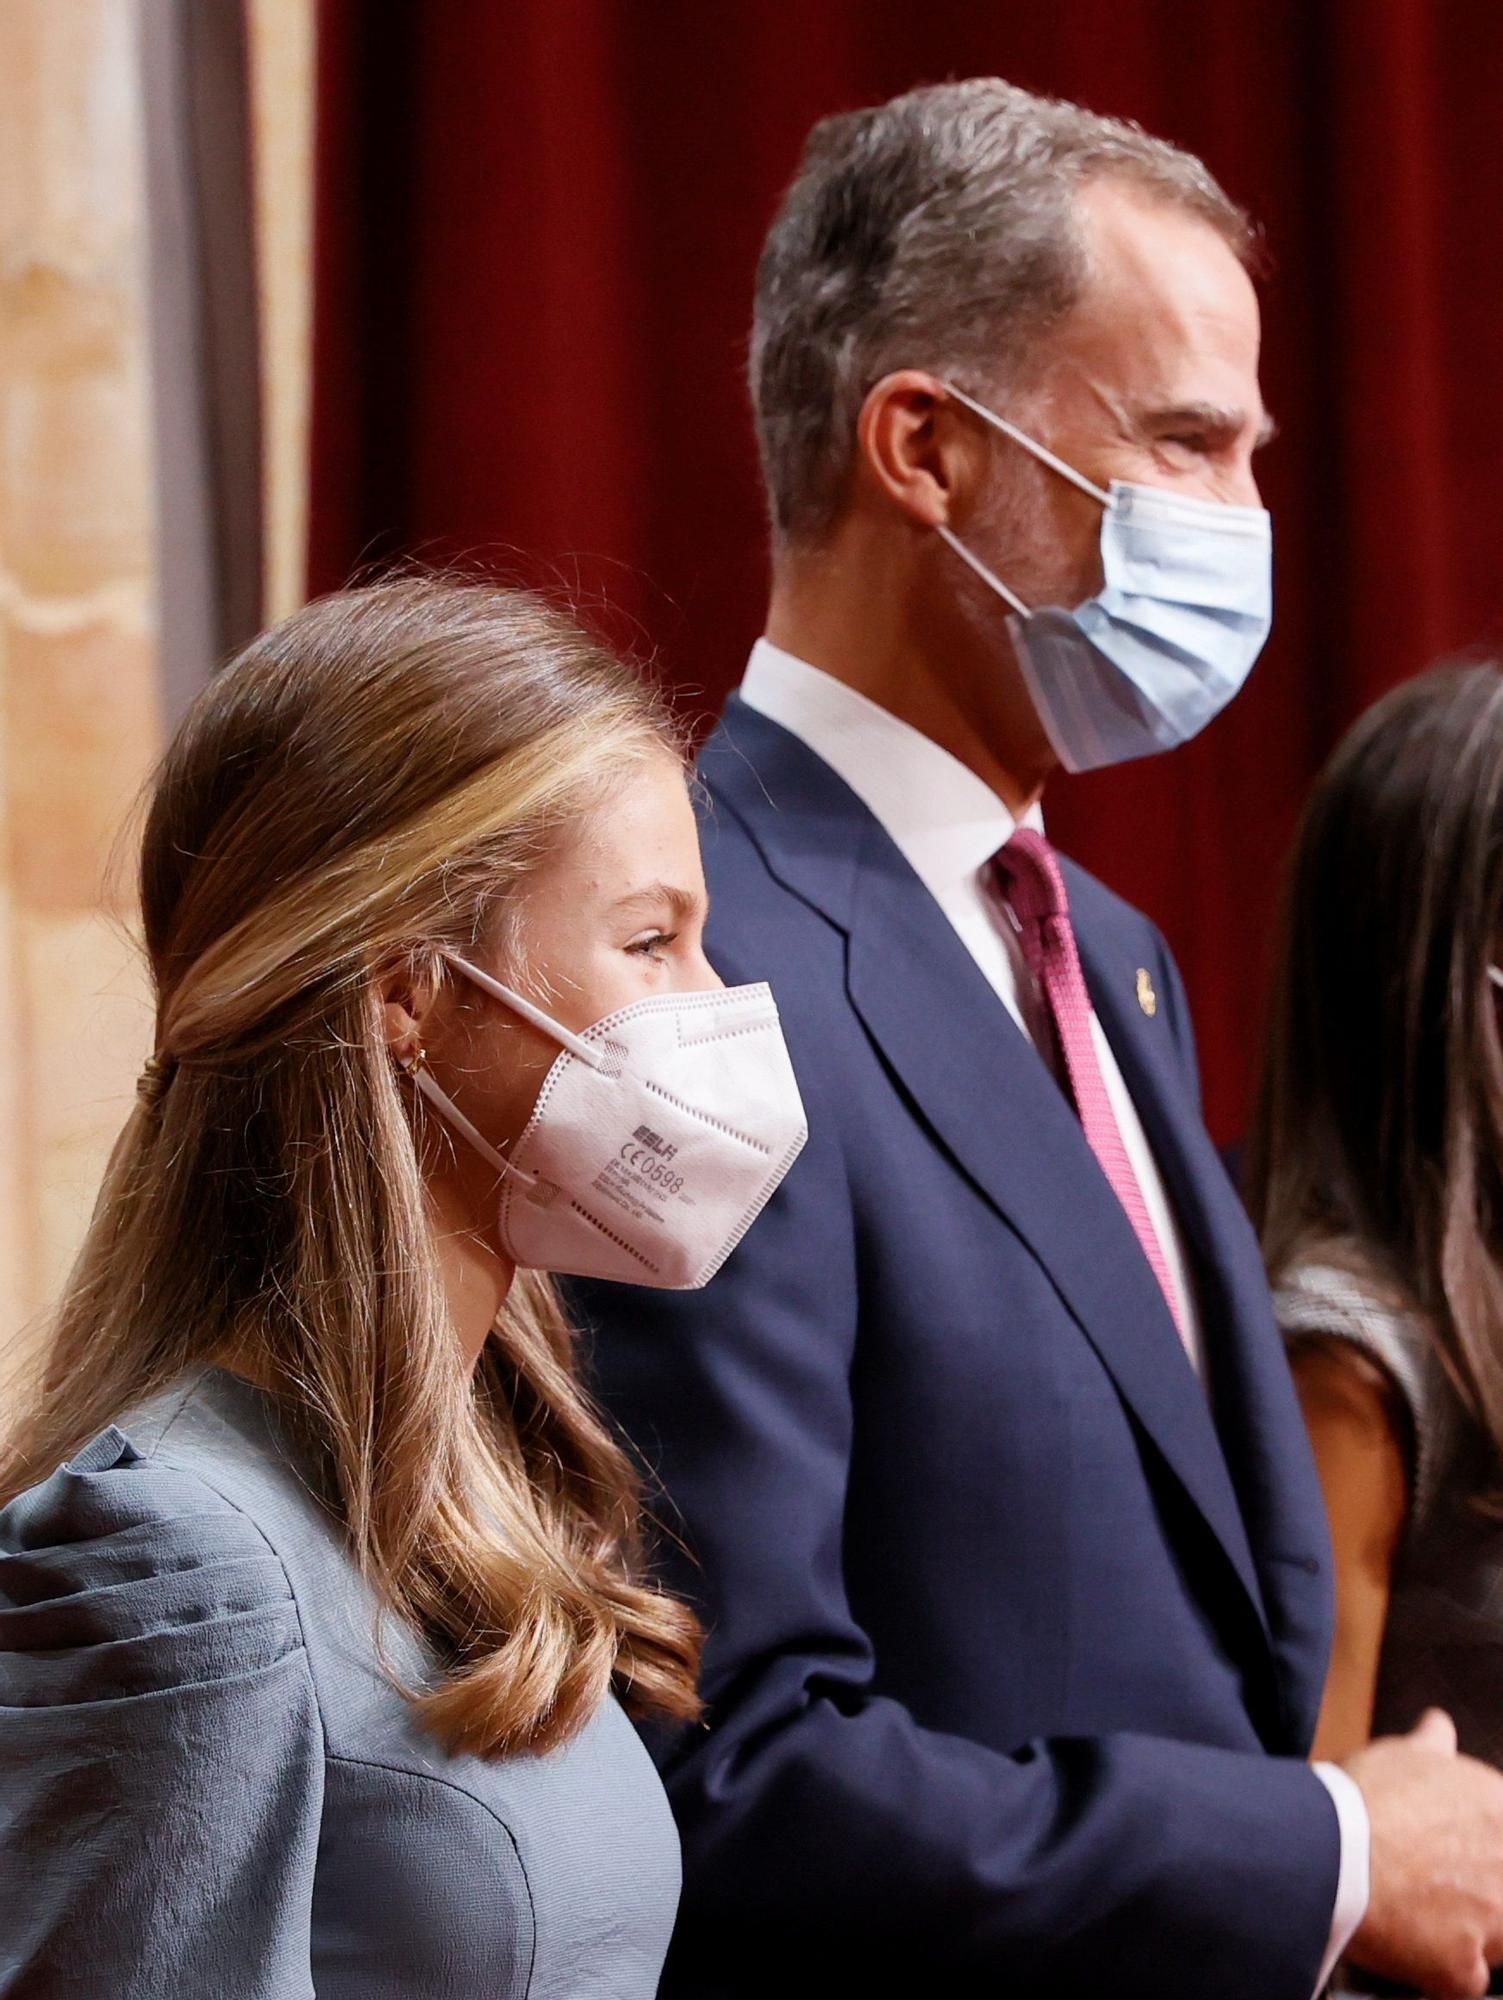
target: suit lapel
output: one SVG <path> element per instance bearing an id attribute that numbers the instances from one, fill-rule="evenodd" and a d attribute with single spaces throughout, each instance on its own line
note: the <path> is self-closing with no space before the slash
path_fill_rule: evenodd
<path id="1" fill-rule="evenodd" d="M 1236 1413 L 1236 1422 L 1223 1426 L 1222 1440 L 1245 1519 L 1256 1547 L 1277 1560 L 1265 1572 L 1265 1598 L 1272 1601 L 1289 1588 L 1291 1566 L 1311 1591 L 1310 1576 L 1324 1570 L 1328 1553 L 1320 1529 L 1324 1510 L 1303 1426 L 1273 1317 L 1257 1241 L 1207 1132 L 1180 1080 L 1164 1022 L 1147 1020 L 1135 1000 L 1135 968 L 1104 949 L 1089 923 L 1082 937 L 1082 959 L 1092 1000 L 1126 1080 L 1185 1237 L 1194 1255 L 1214 1403 Z M 1319 1664 L 1298 1682 L 1320 1690 Z"/>
<path id="2" fill-rule="evenodd" d="M 1136 999 L 1136 970 L 1112 953 L 1089 922 L 1079 934 L 1083 967 L 1092 1001 L 1123 1074 L 1183 1233 L 1194 1249 L 1205 1309 L 1223 1333 L 1241 1323 L 1237 1303 L 1267 1291 L 1260 1264 L 1215 1148 L 1185 1090 L 1165 1024 L 1148 1020 Z M 1223 1375 L 1232 1348 L 1244 1343 L 1223 1338 L 1212 1344 L 1207 1362 Z"/>
<path id="3" fill-rule="evenodd" d="M 1212 1531 L 1264 1631 L 1262 1598 L 1243 1521 L 1204 1392 L 1185 1358 L 1172 1318 L 1130 1225 L 1059 1088 L 934 901 L 883 829 L 829 767 L 790 734 L 732 700 L 723 729 L 707 746 L 702 774 L 744 822 L 776 876 L 847 932 L 850 1001 L 885 1060 L 941 1144 L 1038 1259 L 1112 1378 L 1127 1407 Z"/>

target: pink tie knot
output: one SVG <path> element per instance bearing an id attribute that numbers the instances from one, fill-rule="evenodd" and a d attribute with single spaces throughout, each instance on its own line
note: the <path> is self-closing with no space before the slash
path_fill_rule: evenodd
<path id="1" fill-rule="evenodd" d="M 1080 1118 L 1087 1141 L 1130 1222 L 1183 1339 L 1185 1333 L 1176 1291 L 1139 1181 L 1124 1142 L 1095 1045 L 1092 1007 L 1071 922 L 1062 870 L 1050 844 L 1038 831 L 1020 826 L 997 853 L 994 863 L 997 880 L 1018 924 L 1020 948 L 1048 1009 L 1061 1076 Z"/>
<path id="2" fill-rule="evenodd" d="M 1020 941 L 1035 976 L 1039 975 L 1041 958 L 1068 948 L 1063 934 L 1069 930 L 1069 907 L 1064 881 L 1055 853 L 1044 836 L 1031 828 L 1019 827 L 997 853 L 994 864 L 1002 888 L 1022 933 Z"/>
<path id="3" fill-rule="evenodd" d="M 1028 827 L 1018 827 L 995 857 L 996 866 L 1003 878 L 1013 910 L 1020 922 L 1040 921 L 1050 917 L 1068 917 L 1068 900 L 1063 877 L 1054 850 L 1042 834 Z"/>

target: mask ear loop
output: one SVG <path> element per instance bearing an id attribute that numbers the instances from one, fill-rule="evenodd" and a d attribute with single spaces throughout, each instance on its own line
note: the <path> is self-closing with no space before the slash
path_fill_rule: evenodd
<path id="1" fill-rule="evenodd" d="M 558 1022 L 523 996 L 455 953 L 447 952 L 443 955 L 474 982 L 589 1066 L 598 1069 L 607 1063 L 607 1053 L 601 1046 L 588 1042 Z"/>
<path id="2" fill-rule="evenodd" d="M 979 417 L 1104 507 L 1111 508 L 1114 504 L 1111 492 L 1102 488 L 1039 442 L 950 382 L 944 381 L 943 386 L 949 394 Z"/>
<path id="3" fill-rule="evenodd" d="M 955 400 L 1103 506 L 1109 508 L 1114 504 L 1111 495 L 1027 434 L 947 380 L 942 386 Z M 949 547 L 1022 619 L 1029 620 L 1033 614 L 1031 608 L 944 523 L 937 523 L 936 531 Z"/>
<path id="4" fill-rule="evenodd" d="M 992 588 L 1017 615 L 1026 620 L 1031 618 L 1033 613 L 1020 597 L 1014 592 L 972 551 L 961 541 L 945 523 L 936 523 L 936 532 L 954 552 L 986 583 Z"/>
<path id="5" fill-rule="evenodd" d="M 426 1050 L 419 1048 L 413 1058 L 401 1066 L 420 1092 L 435 1108 L 441 1117 L 463 1136 L 489 1164 L 499 1172 L 511 1175 L 532 1187 L 537 1185 L 536 1177 L 512 1165 L 480 1132 L 436 1082 L 426 1068 Z"/>
<path id="6" fill-rule="evenodd" d="M 513 990 L 458 955 L 446 952 L 444 956 L 469 978 L 592 1068 L 601 1069 L 610 1059 L 608 1051 L 584 1040 Z M 429 1073 L 426 1066 L 426 1051 L 420 1047 L 403 1068 L 423 1095 L 445 1121 L 500 1173 L 511 1175 L 535 1190 L 542 1184 L 537 1177 L 513 1165 L 479 1131 Z"/>

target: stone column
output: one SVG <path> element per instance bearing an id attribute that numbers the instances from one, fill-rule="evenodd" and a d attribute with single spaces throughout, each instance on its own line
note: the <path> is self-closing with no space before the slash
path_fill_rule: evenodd
<path id="1" fill-rule="evenodd" d="M 249 24 L 262 401 L 264 596 L 266 622 L 274 622 L 302 604 L 306 594 L 311 348 L 316 35 L 313 0 L 249 0 Z"/>
<path id="2" fill-rule="evenodd" d="M 53 1298 L 79 1238 L 108 1149 L 124 1117 L 152 1033 L 144 980 L 128 935 L 133 919 L 129 837 L 120 828 L 159 751 L 144 211 L 136 0 L 5 0 L 0 7 L 0 955 L 6 995 L 0 1034 L 0 1377 L 7 1345 Z M 107 863 L 118 840 L 124 861 L 111 877 Z"/>

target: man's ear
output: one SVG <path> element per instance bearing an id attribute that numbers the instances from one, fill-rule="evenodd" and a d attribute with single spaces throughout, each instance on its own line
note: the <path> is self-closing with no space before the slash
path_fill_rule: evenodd
<path id="1" fill-rule="evenodd" d="M 929 529 L 950 521 L 958 500 L 963 514 L 965 498 L 975 490 L 984 473 L 988 444 L 976 425 L 956 421 L 956 405 L 935 377 L 919 370 L 900 370 L 881 378 L 867 394 L 857 421 L 857 437 L 863 473 L 915 524 Z"/>

